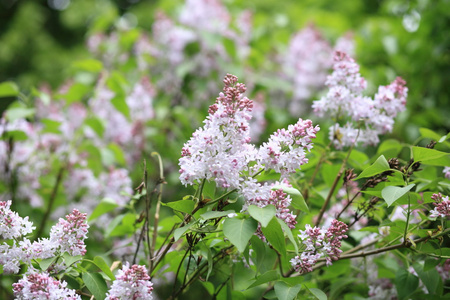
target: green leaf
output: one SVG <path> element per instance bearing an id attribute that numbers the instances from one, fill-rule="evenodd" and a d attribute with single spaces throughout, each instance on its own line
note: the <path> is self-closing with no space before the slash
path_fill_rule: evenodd
<path id="1" fill-rule="evenodd" d="M 278 299 L 281 300 L 291 300 L 295 298 L 298 294 L 301 288 L 301 284 L 296 284 L 298 285 L 291 286 L 286 283 L 282 281 L 279 281 L 275 283 L 274 287 L 275 293 Z"/>
<path id="2" fill-rule="evenodd" d="M 102 300 L 106 298 L 106 294 L 108 290 L 107 285 L 105 281 L 102 276 L 98 273 L 90 273 L 86 272 L 82 274 L 82 278 L 86 286 L 90 292 L 94 295 L 96 300 Z"/>
<path id="3" fill-rule="evenodd" d="M 62 122 L 50 119 L 42 119 L 41 121 L 45 126 L 43 130 L 43 132 L 48 133 L 52 133 L 61 134 L 61 132 L 59 128 Z"/>
<path id="4" fill-rule="evenodd" d="M 194 221 L 182 227 L 178 228 L 174 231 L 174 241 L 176 241 L 194 224 L 195 224 L 195 221 Z"/>
<path id="5" fill-rule="evenodd" d="M 111 99 L 111 102 L 118 112 L 122 113 L 128 120 L 130 118 L 130 114 L 128 105 L 127 105 L 125 96 L 119 95 L 117 95 Z"/>
<path id="6" fill-rule="evenodd" d="M 440 278 L 441 279 L 439 274 L 437 270 L 434 268 L 430 270 L 426 271 L 424 271 L 423 265 L 419 263 L 415 263 L 413 266 L 419 277 L 424 284 L 430 294 L 438 294 L 437 290 L 439 285 Z"/>
<path id="7" fill-rule="evenodd" d="M 266 227 L 276 214 L 276 210 L 275 206 L 271 205 L 268 205 L 262 208 L 255 205 L 251 205 L 248 207 L 248 211 L 251 217 L 252 217 L 259 222 L 260 222 L 262 227 Z"/>
<path id="8" fill-rule="evenodd" d="M 126 163 L 125 157 L 123 151 L 123 149 L 116 144 L 112 143 L 111 142 L 108 146 L 108 149 L 112 151 L 114 153 L 115 159 L 116 160 L 118 164 L 125 165 Z"/>
<path id="9" fill-rule="evenodd" d="M 30 117 L 34 115 L 35 111 L 33 108 L 17 107 L 12 107 L 14 108 L 10 108 L 5 112 L 6 118 L 8 121 L 12 122 L 19 119 L 22 119 Z"/>
<path id="10" fill-rule="evenodd" d="M 377 154 L 380 155 L 385 155 L 388 157 L 396 157 L 403 147 L 400 142 L 394 139 L 390 139 L 383 141 L 380 145 L 377 150 Z"/>
<path id="11" fill-rule="evenodd" d="M 403 269 L 399 269 L 396 274 L 395 283 L 396 288 L 398 293 L 399 300 L 405 299 L 414 292 L 417 288 L 419 283 L 419 279 L 408 271 L 408 270 Z"/>
<path id="12" fill-rule="evenodd" d="M 375 175 L 379 174 L 390 169 L 389 165 L 387 161 L 384 156 L 385 155 L 381 155 L 373 164 L 361 172 L 361 173 L 356 179 L 371 177 Z"/>
<path id="13" fill-rule="evenodd" d="M 73 68 L 82 71 L 92 72 L 95 73 L 99 72 L 103 69 L 103 65 L 101 61 L 94 59 L 85 59 L 83 60 L 79 60 L 74 62 L 72 65 Z"/>
<path id="14" fill-rule="evenodd" d="M 99 118 L 93 117 L 89 118 L 87 118 L 84 122 L 84 124 L 88 126 L 96 133 L 98 137 L 102 138 L 105 130 L 104 126 L 102 122 Z"/>
<path id="15" fill-rule="evenodd" d="M 257 222 L 252 218 L 247 219 L 227 218 L 224 222 L 223 227 L 223 231 L 225 236 L 229 239 L 231 243 L 237 247 L 238 251 L 242 253 L 245 249 L 250 239 L 255 232 L 257 228 Z"/>
<path id="16" fill-rule="evenodd" d="M 172 202 L 167 203 L 163 203 L 163 205 L 167 206 L 173 209 L 174 210 L 179 211 L 183 213 L 191 213 L 193 210 L 195 206 L 195 202 L 193 200 L 187 199 L 182 199 L 184 200 L 180 200 Z"/>
<path id="17" fill-rule="evenodd" d="M 287 253 L 286 252 L 286 247 L 284 235 L 280 225 L 276 219 L 277 218 L 273 218 L 270 222 L 267 227 L 263 228 L 261 228 L 261 230 L 269 243 L 281 254 Z"/>
<path id="18" fill-rule="evenodd" d="M 309 209 L 305 201 L 303 196 L 299 190 L 295 188 L 291 187 L 288 187 L 284 185 L 275 185 L 270 189 L 275 190 L 282 189 L 284 193 L 288 194 L 291 198 L 292 200 L 291 205 L 293 208 L 301 210 L 301 211 L 309 213 Z"/>
<path id="19" fill-rule="evenodd" d="M 66 94 L 62 96 L 66 101 L 67 104 L 70 104 L 74 102 L 79 102 L 90 92 L 92 88 L 90 86 L 77 82 L 70 86 L 69 90 Z"/>
<path id="20" fill-rule="evenodd" d="M 0 83 L 0 97 L 13 97 L 18 95 L 19 93 L 19 89 L 15 83 L 10 81 L 8 81 Z"/>
<path id="21" fill-rule="evenodd" d="M 425 263 L 423 269 L 425 272 L 435 268 L 438 264 L 439 264 L 440 260 L 435 258 L 426 258 Z"/>
<path id="22" fill-rule="evenodd" d="M 95 256 L 93 262 L 94 260 L 95 265 L 103 272 L 113 281 L 115 280 L 115 276 L 114 275 L 107 264 L 101 256 Z"/>
<path id="23" fill-rule="evenodd" d="M 316 288 L 309 288 L 305 286 L 317 299 L 322 300 L 326 300 L 328 299 L 326 294 L 321 290 Z"/>
<path id="24" fill-rule="evenodd" d="M 420 147 L 412 147 L 413 157 L 415 162 L 419 162 L 423 164 L 429 165 L 440 166 L 450 166 L 450 154 L 445 152 L 442 152 L 437 150 Z"/>
<path id="25" fill-rule="evenodd" d="M 200 215 L 201 218 L 205 220 L 213 219 L 223 217 L 229 215 L 227 214 L 235 213 L 235 211 L 233 210 L 229 210 L 225 211 L 209 211 Z"/>
<path id="26" fill-rule="evenodd" d="M 3 140 L 7 140 L 11 139 L 14 141 L 23 141 L 28 139 L 28 137 L 26 133 L 20 130 L 13 130 L 9 131 L 4 131 L 0 138 Z"/>
<path id="27" fill-rule="evenodd" d="M 82 255 L 73 256 L 66 252 L 63 254 L 63 258 L 66 266 L 71 266 L 75 263 L 82 260 Z"/>
<path id="28" fill-rule="evenodd" d="M 291 242 L 294 246 L 296 254 L 298 254 L 298 246 L 296 241 L 293 235 L 291 230 L 287 224 L 282 220 L 278 218 L 275 220 L 277 220 L 286 236 L 288 237 Z"/>
<path id="29" fill-rule="evenodd" d="M 118 207 L 118 205 L 115 200 L 114 200 L 110 198 L 103 198 L 101 201 L 94 210 L 90 216 L 88 220 L 88 221 L 92 221 L 99 217 L 100 216 L 114 210 L 114 208 Z"/>
<path id="30" fill-rule="evenodd" d="M 280 277 L 277 270 L 270 270 L 259 276 L 256 279 L 248 288 L 249 289 L 265 283 L 275 281 L 279 279 Z"/>
<path id="31" fill-rule="evenodd" d="M 46 271 L 50 265 L 51 265 L 59 258 L 58 256 L 54 256 L 46 259 L 42 259 L 39 263 L 39 267 L 40 265 L 41 270 Z"/>
<path id="32" fill-rule="evenodd" d="M 386 202 L 388 204 L 388 208 L 390 206 L 397 200 L 404 195 L 409 191 L 415 186 L 415 184 L 411 184 L 405 187 L 388 186 L 383 189 L 381 193 L 383 198 Z"/>

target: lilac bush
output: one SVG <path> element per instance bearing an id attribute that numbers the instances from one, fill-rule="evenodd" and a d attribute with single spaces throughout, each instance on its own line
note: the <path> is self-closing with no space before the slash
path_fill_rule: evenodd
<path id="1" fill-rule="evenodd" d="M 284 31 L 285 45 L 273 45 L 263 38 L 270 29 L 255 11 L 232 8 L 219 0 L 188 1 L 178 10 L 155 10 L 150 32 L 138 27 L 125 15 L 103 31 L 100 20 L 88 35 L 87 47 L 93 57 L 74 63 L 64 85 L 53 90 L 44 85 L 25 95 L 12 83 L 0 83 L 0 94 L 18 98 L 0 117 L 0 201 L 0 296 L 8 299 L 188 299 L 201 297 L 219 299 L 292 299 L 299 298 L 440 299 L 448 295 L 448 258 L 449 175 L 448 136 L 422 127 L 414 144 L 405 142 L 394 119 L 406 109 L 409 86 L 392 71 L 381 80 L 394 79 L 389 85 L 376 87 L 373 97 L 366 94 L 375 76 L 359 65 L 360 32 L 348 33 L 334 39 L 318 25 L 309 25 L 291 36 Z M 270 19 L 276 27 L 290 28 L 281 15 Z M 217 88 L 223 75 L 223 90 Z M 323 126 L 331 126 L 325 134 Z"/>

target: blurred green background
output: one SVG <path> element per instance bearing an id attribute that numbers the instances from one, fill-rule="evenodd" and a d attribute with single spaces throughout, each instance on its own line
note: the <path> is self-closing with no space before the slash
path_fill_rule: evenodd
<path id="1" fill-rule="evenodd" d="M 267 54 L 279 48 L 285 48 L 292 34 L 313 22 L 328 40 L 334 41 L 338 37 L 349 31 L 353 32 L 356 43 L 356 60 L 361 66 L 361 71 L 371 84 L 371 91 L 375 91 L 375 86 L 388 84 L 396 75 L 406 79 L 409 92 L 407 111 L 397 122 L 395 134 L 411 141 L 418 136 L 418 127 L 427 127 L 444 134 L 450 130 L 449 106 L 450 78 L 450 0 L 425 0 L 415 1 L 393 0 L 360 0 L 348 1 L 314 0 L 301 1 L 295 0 L 280 1 L 266 0 L 257 1 L 229 0 L 224 2 L 232 14 L 248 8 L 253 14 L 253 23 L 251 47 L 264 54 L 260 57 L 253 56 L 249 63 L 254 70 L 260 71 L 264 66 Z M 131 20 L 136 28 L 145 32 L 151 32 L 156 10 L 160 10 L 173 17 L 184 3 L 176 0 L 153 1 L 123 0 L 0 0 L 0 81 L 15 81 L 23 92 L 47 83 L 55 89 L 71 76 L 71 62 L 91 57 L 85 44 L 87 37 L 96 32 L 108 32 L 113 28 L 119 26 L 122 19 Z"/>

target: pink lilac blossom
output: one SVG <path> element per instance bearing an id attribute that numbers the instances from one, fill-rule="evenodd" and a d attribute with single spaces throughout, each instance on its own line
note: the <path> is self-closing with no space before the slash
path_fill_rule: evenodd
<path id="1" fill-rule="evenodd" d="M 105 84 L 105 78 L 101 78 L 97 85 L 97 91 L 95 96 L 89 100 L 89 108 L 95 112 L 96 116 L 104 121 L 105 123 L 103 136 L 98 136 L 98 134 L 92 130 L 87 130 L 86 136 L 91 139 L 99 146 L 107 145 L 112 142 L 122 147 L 125 151 L 127 162 L 132 165 L 138 161 L 145 146 L 145 140 L 144 125 L 149 119 L 153 118 L 154 112 L 152 106 L 153 97 L 155 92 L 148 79 L 144 77 L 140 82 L 136 83 L 130 93 L 126 98 L 125 101 L 129 109 L 129 118 L 122 112 L 116 109 L 112 102 L 115 95 Z"/>
<path id="2" fill-rule="evenodd" d="M 344 234 L 348 231 L 348 226 L 344 223 L 334 219 L 328 229 L 315 227 L 313 229 L 308 223 L 304 231 L 300 230 L 300 235 L 298 235 L 306 247 L 301 256 L 296 256 L 290 260 L 291 264 L 297 272 L 304 273 L 311 272 L 313 267 L 319 258 L 325 257 L 327 266 L 332 265 L 332 260 L 338 260 L 342 250 L 340 250 L 341 244 L 341 240 L 348 237 Z"/>
<path id="3" fill-rule="evenodd" d="M 448 196 L 443 196 L 442 194 L 438 193 L 432 195 L 431 199 L 435 201 L 433 204 L 435 207 L 434 209 L 430 211 L 430 213 L 429 217 L 432 218 L 437 218 L 439 217 L 446 218 L 450 216 L 450 201 Z"/>
<path id="4" fill-rule="evenodd" d="M 314 127 L 311 120 L 305 120 L 299 119 L 297 123 L 293 125 L 289 125 L 287 130 L 285 129 L 280 129 L 269 137 L 268 142 L 265 142 L 258 152 L 261 164 L 264 164 L 266 169 L 272 169 L 281 174 L 284 179 L 288 174 L 293 173 L 302 165 L 307 163 L 306 152 L 305 150 L 310 151 L 312 148 L 312 139 L 316 137 L 316 134 L 320 129 L 318 125 Z"/>
<path id="5" fill-rule="evenodd" d="M 338 121 L 342 119 L 348 119 L 343 127 L 339 122 L 330 127 L 330 138 L 337 149 L 339 149 L 357 143 L 376 145 L 379 141 L 378 135 L 387 133 L 392 131 L 394 122 L 394 118 L 397 114 L 405 109 L 407 92 L 406 82 L 398 76 L 389 86 L 380 86 L 376 94 L 373 99 L 361 94 L 366 89 L 367 83 L 365 79 L 359 74 L 359 66 L 350 56 L 345 53 L 337 51 L 334 58 L 333 72 L 327 79 L 326 84 L 329 88 L 327 95 L 318 100 L 313 103 L 314 112 L 319 116 L 329 115 Z M 363 119 L 363 125 L 355 125 Z"/>
<path id="6" fill-rule="evenodd" d="M 450 180 L 450 167 L 444 167 L 443 171 L 445 178 Z"/>
<path id="7" fill-rule="evenodd" d="M 257 142 L 264 131 L 266 127 L 267 123 L 265 116 L 266 106 L 264 102 L 264 97 L 262 93 L 258 93 L 255 97 L 253 103 L 252 118 L 250 121 L 250 134 L 252 142 Z"/>
<path id="8" fill-rule="evenodd" d="M 347 33 L 337 39 L 333 50 L 343 52 L 348 54 L 349 56 L 354 57 L 355 53 L 355 41 L 353 37 L 353 33 L 349 32 L 347 32 Z"/>
<path id="9" fill-rule="evenodd" d="M 60 281 L 53 278 L 47 273 L 32 273 L 25 275 L 16 283 L 13 284 L 13 291 L 16 300 L 38 300 L 42 299 L 55 300 L 82 300 L 81 296 L 76 294 L 75 290 L 69 289 L 68 290 L 66 281 Z"/>
<path id="10" fill-rule="evenodd" d="M 224 78 L 224 92 L 219 95 L 215 104 L 211 105 L 209 109 L 209 115 L 204 122 L 206 124 L 195 132 L 192 137 L 184 146 L 182 150 L 182 156 L 179 161 L 180 169 L 180 180 L 185 185 L 191 185 L 204 179 L 216 181 L 217 186 L 234 189 L 239 187 L 240 183 L 240 173 L 247 165 L 251 157 L 255 155 L 255 151 L 253 146 L 249 144 L 250 139 L 249 130 L 249 122 L 253 105 L 252 101 L 242 95 L 246 89 L 245 85 L 237 82 L 237 77 L 229 74 Z"/>
<path id="11" fill-rule="evenodd" d="M 117 274 L 116 279 L 113 283 L 106 296 L 108 300 L 126 300 L 130 299 L 137 300 L 149 300 L 153 299 L 152 293 L 153 285 L 147 272 L 146 266 L 134 265 L 130 267 L 128 261 L 123 267 Z"/>
<path id="12" fill-rule="evenodd" d="M 284 72 L 293 83 L 294 87 L 293 101 L 291 103 L 291 111 L 298 113 L 303 107 L 302 102 L 308 99 L 323 86 L 326 79 L 328 70 L 332 64 L 332 50 L 328 42 L 323 38 L 318 30 L 311 24 L 294 35 L 290 41 L 288 51 L 284 59 Z"/>
<path id="13" fill-rule="evenodd" d="M 156 16 L 155 22 L 153 24 L 153 37 L 157 44 L 161 45 L 160 52 L 156 53 L 156 57 L 167 58 L 171 65 L 179 65 L 184 59 L 184 49 L 186 45 L 196 40 L 196 36 L 194 32 L 188 29 L 178 26 L 162 12 L 159 12 Z"/>
<path id="14" fill-rule="evenodd" d="M 186 3 L 181 12 L 179 19 L 182 24 L 189 26 L 189 27 L 214 33 L 222 33 L 228 29 L 231 17 L 229 13 L 220 0 L 186 0 Z"/>
<path id="15" fill-rule="evenodd" d="M 86 222 L 87 214 L 85 213 L 81 213 L 75 208 L 72 213 L 66 216 L 66 219 L 60 218 L 58 224 L 54 225 L 51 229 L 50 234 L 50 243 L 58 244 L 58 249 L 60 253 L 66 252 L 73 256 L 82 255 L 86 254 L 86 246 L 83 241 L 87 238 L 87 235 L 89 226 Z"/>

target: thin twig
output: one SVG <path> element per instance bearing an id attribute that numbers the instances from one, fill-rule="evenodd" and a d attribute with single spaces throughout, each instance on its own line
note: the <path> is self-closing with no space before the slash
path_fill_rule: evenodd
<path id="1" fill-rule="evenodd" d="M 49 199 L 49 203 L 48 204 L 47 209 L 41 222 L 36 235 L 36 239 L 41 236 L 44 230 L 45 224 L 49 217 L 53 207 L 59 187 L 61 183 L 64 171 L 64 167 L 62 165 L 58 171 L 56 181 Z"/>

